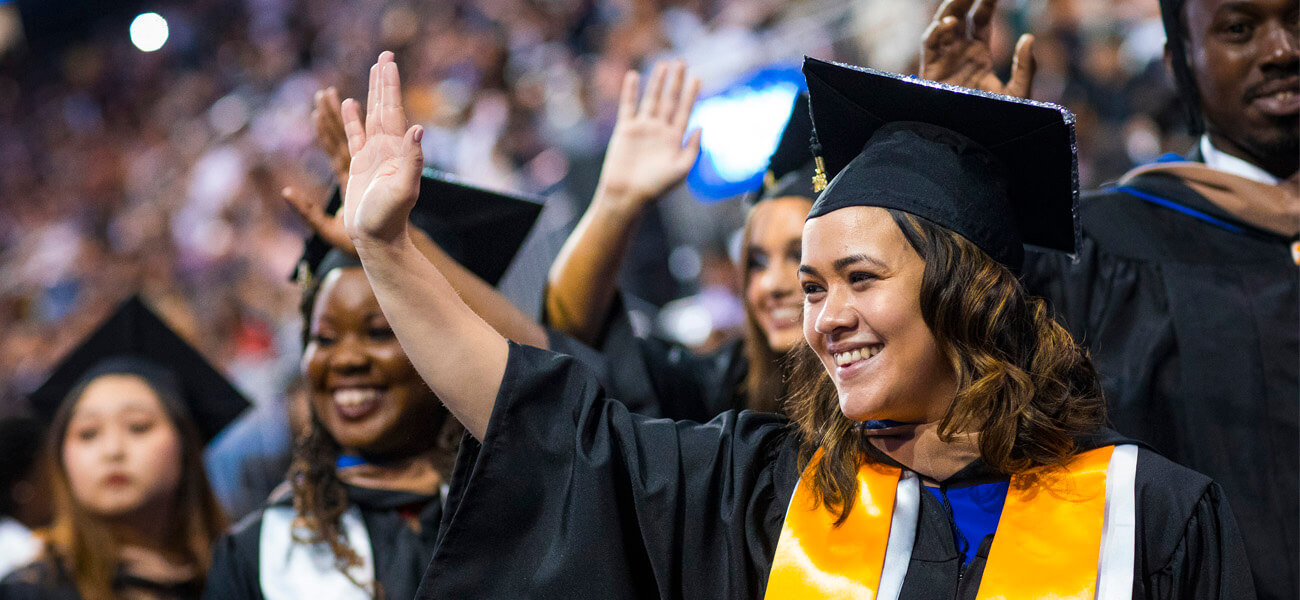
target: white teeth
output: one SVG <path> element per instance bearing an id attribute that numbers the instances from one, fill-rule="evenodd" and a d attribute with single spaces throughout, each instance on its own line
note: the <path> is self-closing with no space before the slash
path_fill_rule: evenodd
<path id="1" fill-rule="evenodd" d="M 801 314 L 801 308 L 797 307 L 786 307 L 772 310 L 771 315 L 773 319 L 778 322 L 796 322 L 800 320 Z"/>
<path id="2" fill-rule="evenodd" d="M 336 404 L 347 407 L 355 407 L 365 402 L 376 400 L 379 395 L 379 390 L 372 388 L 343 388 L 334 391 L 333 399 Z"/>
<path id="3" fill-rule="evenodd" d="M 873 357 L 879 353 L 883 346 L 875 345 L 856 349 L 846 352 L 832 354 L 837 366 L 844 366 L 855 362 Z"/>

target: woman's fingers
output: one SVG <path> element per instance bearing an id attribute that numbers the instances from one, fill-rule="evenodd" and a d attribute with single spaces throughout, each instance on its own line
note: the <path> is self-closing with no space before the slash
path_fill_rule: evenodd
<path id="1" fill-rule="evenodd" d="M 1011 76 L 1006 88 L 1006 94 L 1023 98 L 1029 98 L 1032 94 L 1032 85 L 1036 70 L 1036 62 L 1032 53 L 1032 46 L 1034 39 L 1033 34 L 1023 34 L 1018 41 L 1014 53 L 1011 71 Z"/>
<path id="2" fill-rule="evenodd" d="M 977 0 L 970 12 L 971 37 L 986 44 L 990 43 L 991 22 L 996 8 L 997 0 Z"/>
<path id="3" fill-rule="evenodd" d="M 956 28 L 955 33 L 959 36 L 965 36 L 965 24 L 972 5 L 975 0 L 945 0 L 940 6 L 935 15 L 934 21 L 943 21 L 951 17 Z"/>
<path id="4" fill-rule="evenodd" d="M 378 123 L 373 116 L 376 115 L 379 98 L 379 78 L 380 64 L 378 62 L 370 67 L 364 119 L 364 129 L 367 136 L 374 135 L 378 126 Z"/>
<path id="5" fill-rule="evenodd" d="M 623 81 L 619 101 L 617 118 L 620 122 L 631 118 L 635 115 L 637 108 L 637 92 L 639 85 L 639 76 L 635 70 L 629 70 L 625 75 Z"/>
<path id="6" fill-rule="evenodd" d="M 383 132 L 395 135 L 403 135 L 407 127 L 401 95 L 400 78 L 397 65 L 391 61 L 391 52 L 390 59 L 384 63 L 381 74 L 381 97 L 380 101 L 381 125 Z"/>
<path id="7" fill-rule="evenodd" d="M 679 172 L 686 173 L 694 164 L 699 155 L 701 144 L 702 130 L 695 128 L 687 139 L 683 150 L 678 156 L 676 167 Z"/>
<path id="8" fill-rule="evenodd" d="M 695 103 L 699 93 L 701 85 L 700 79 L 696 77 L 690 77 L 682 91 L 680 98 L 677 104 L 675 113 L 671 117 L 673 123 L 679 131 L 684 131 L 687 125 Z"/>
<path id="9" fill-rule="evenodd" d="M 663 85 L 667 69 L 666 63 L 660 62 L 655 65 L 646 86 L 638 112 L 638 116 L 643 118 L 655 115 L 658 109 L 658 102 L 661 89 Z"/>
<path id="10" fill-rule="evenodd" d="M 365 145 L 367 137 L 360 113 L 359 104 L 356 100 L 349 98 L 342 103 L 341 110 L 344 128 L 350 154 L 354 157 L 362 150 Z"/>
<path id="11" fill-rule="evenodd" d="M 665 87 L 662 92 L 655 116 L 665 119 L 671 119 L 676 113 L 676 109 L 681 100 L 680 96 L 683 88 L 686 68 L 684 62 L 675 59 L 669 64 Z"/>
<path id="12" fill-rule="evenodd" d="M 927 30 L 923 35 L 923 55 L 922 60 L 923 66 L 933 64 L 951 56 L 944 55 L 943 50 L 951 45 L 958 38 L 957 29 L 960 20 L 951 16 L 946 16 L 931 23 Z"/>

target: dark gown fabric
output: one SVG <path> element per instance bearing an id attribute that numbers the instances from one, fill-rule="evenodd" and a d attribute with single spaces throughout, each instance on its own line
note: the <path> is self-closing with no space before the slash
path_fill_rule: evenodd
<path id="1" fill-rule="evenodd" d="M 380 490 L 344 485 L 349 501 L 359 508 L 370 540 L 375 564 L 375 578 L 382 585 L 385 599 L 394 600 L 414 597 L 420 579 L 431 558 L 443 512 L 440 496 L 431 496 L 407 492 Z M 202 597 L 214 600 L 263 598 L 260 587 L 259 558 L 262 510 L 250 515 L 215 544 L 212 565 Z M 408 525 L 402 513 L 417 514 L 421 529 L 418 533 Z M 292 506 L 292 497 L 286 494 L 271 505 Z"/>
<path id="2" fill-rule="evenodd" d="M 743 341 L 738 339 L 729 342 L 712 352 L 698 355 L 683 345 L 652 336 L 638 336 L 632 323 L 630 306 L 643 302 L 620 294 L 611 310 L 594 350 L 558 332 L 550 331 L 551 350 L 573 355 L 595 371 L 604 388 L 633 412 L 653 417 L 704 422 L 727 410 L 747 407 L 747 397 L 741 388 L 748 371 L 748 361 L 743 349 Z"/>
<path id="3" fill-rule="evenodd" d="M 1077 340 L 1089 348 L 1105 390 L 1113 426 L 1122 433 L 1144 441 L 1169 459 L 1212 477 L 1222 487 L 1238 519 L 1261 598 L 1284 600 L 1300 599 L 1300 356 L 1300 268 L 1293 262 L 1287 239 L 1241 224 L 1171 176 L 1154 174 L 1138 176 L 1131 184 L 1134 193 L 1112 189 L 1085 196 L 1080 210 L 1084 237 L 1077 265 L 1060 255 L 1029 253 L 1024 276 L 1025 287 L 1046 298 Z M 1237 233 L 1140 196 L 1171 200 L 1242 229 Z"/>
<path id="4" fill-rule="evenodd" d="M 608 400 L 595 378 L 570 357 L 512 344 L 507 367 L 483 444 L 465 438 L 455 471 L 439 546 L 417 596 L 423 599 L 478 598 L 761 598 L 787 507 L 800 474 L 796 459 L 798 440 L 783 416 L 731 410 L 702 425 L 631 414 L 621 403 Z M 1138 456 L 1138 539 L 1134 599 L 1243 598 L 1253 593 L 1233 516 L 1215 483 L 1143 449 Z M 984 562 L 979 555 L 963 571 L 950 519 L 938 499 L 923 493 L 916 544 L 903 589 L 904 599 L 974 598 Z M 954 486 L 985 482 L 997 477 L 977 462 L 942 484 Z M 1114 435 L 1099 437 L 1092 445 L 1123 441 Z M 980 543 L 986 554 L 991 536 Z"/>
<path id="5" fill-rule="evenodd" d="M 82 600 L 69 572 L 60 564 L 42 560 L 14 571 L 0 581 L 0 600 Z M 156 598 L 168 600 L 195 600 L 201 597 L 202 583 L 198 581 L 164 584 L 121 573 L 114 580 L 114 591 L 121 593 L 148 593 Z"/>

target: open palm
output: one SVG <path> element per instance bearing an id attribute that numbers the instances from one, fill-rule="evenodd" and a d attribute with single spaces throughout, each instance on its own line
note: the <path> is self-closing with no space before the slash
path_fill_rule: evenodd
<path id="1" fill-rule="evenodd" d="M 930 80 L 1024 98 L 1030 97 L 1035 67 L 1031 52 L 1032 36 L 1025 34 L 1018 40 L 1015 50 L 1010 79 L 1004 84 L 995 73 L 990 45 L 991 23 L 997 0 L 944 0 L 924 35 L 922 46 L 921 77 Z"/>
<path id="2" fill-rule="evenodd" d="M 366 241 L 392 242 L 405 234 L 408 216 L 418 196 L 419 182 L 423 159 L 420 145 L 423 129 L 417 125 L 408 128 L 401 100 L 400 76 L 391 52 L 383 52 L 371 70 L 366 112 L 363 122 L 358 103 L 350 98 L 342 103 L 342 111 L 348 146 L 352 156 L 342 210 L 346 231 L 355 242 Z"/>
<path id="3" fill-rule="evenodd" d="M 692 77 L 687 81 L 684 62 L 676 61 L 669 64 L 660 63 L 655 66 L 639 104 L 637 100 L 638 75 L 630 70 L 624 80 L 619 103 L 618 119 L 611 137 L 602 169 L 601 186 L 606 192 L 642 203 L 655 199 L 682 180 L 695 162 L 700 146 L 700 132 L 696 131 L 683 143 L 691 110 L 700 87 L 699 79 Z"/>

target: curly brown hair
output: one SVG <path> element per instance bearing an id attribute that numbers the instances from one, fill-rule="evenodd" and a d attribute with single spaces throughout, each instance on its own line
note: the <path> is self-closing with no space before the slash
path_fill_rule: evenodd
<path id="1" fill-rule="evenodd" d="M 1030 296 L 1013 273 L 962 236 L 915 215 L 895 210 L 888 210 L 909 243 L 925 263 L 920 294 L 920 311 L 944 356 L 952 366 L 958 381 L 957 396 L 939 424 L 939 438 L 946 442 L 962 432 L 977 432 L 981 460 L 999 472 L 1010 474 L 1038 466 L 1061 464 L 1077 453 L 1076 437 L 1100 428 L 1105 422 L 1105 407 L 1096 373 L 1086 351 L 1074 343 L 1069 333 L 1053 319 L 1044 300 Z M 866 454 L 867 439 L 858 432 L 859 424 L 841 414 L 833 382 L 815 353 L 805 345 L 791 358 L 791 398 L 786 406 L 801 436 L 800 465 L 808 465 L 819 447 L 823 453 L 812 475 L 817 500 L 839 513 L 837 523 L 847 518 L 858 492 L 856 473 Z"/>
<path id="2" fill-rule="evenodd" d="M 349 544 L 341 523 L 342 516 L 350 507 L 346 491 L 336 469 L 341 447 L 312 408 L 307 428 L 295 442 L 288 478 L 293 497 L 293 505 L 300 524 L 311 533 L 309 538 L 298 540 L 307 543 L 325 543 L 334 555 L 335 567 L 357 586 L 365 588 L 349 574 L 349 567 L 360 565 L 363 560 Z M 456 451 L 464 428 L 448 413 L 434 444 L 440 450 L 435 466 L 444 479 L 450 478 Z M 324 273 L 316 273 L 304 286 L 299 308 L 302 319 L 302 342 L 305 349 L 311 339 L 310 328 Z M 374 598 L 384 598 L 384 591 L 379 582 L 374 581 Z M 360 263 L 343 262 L 340 266 L 360 268 Z"/>

